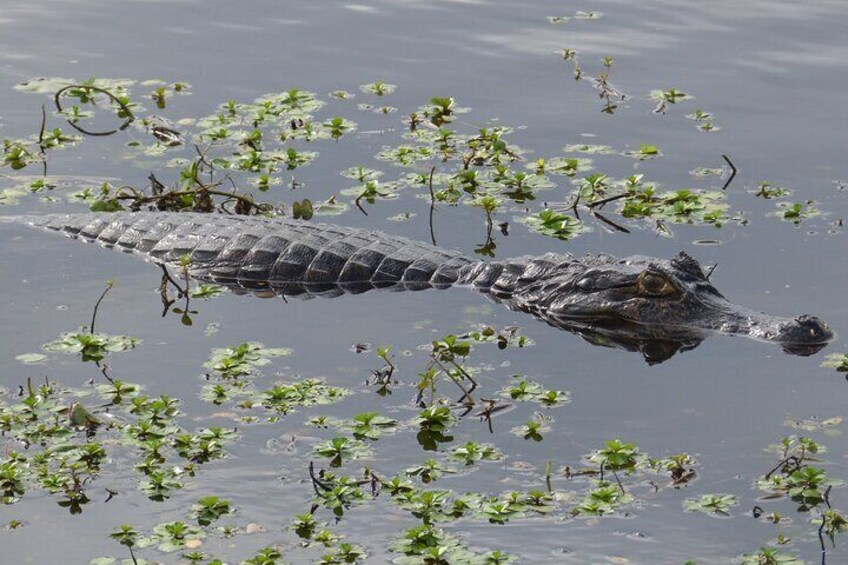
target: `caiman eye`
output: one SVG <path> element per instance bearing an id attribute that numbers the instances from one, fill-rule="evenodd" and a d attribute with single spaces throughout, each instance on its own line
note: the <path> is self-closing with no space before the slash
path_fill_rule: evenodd
<path id="1" fill-rule="evenodd" d="M 676 289 L 666 277 L 660 273 L 649 271 L 645 271 L 638 276 L 637 283 L 637 287 L 640 294 L 651 296 L 665 296 L 676 293 Z"/>

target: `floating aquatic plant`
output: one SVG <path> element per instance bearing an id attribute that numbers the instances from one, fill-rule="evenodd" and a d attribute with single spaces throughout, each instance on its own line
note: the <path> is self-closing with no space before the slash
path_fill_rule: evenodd
<path id="1" fill-rule="evenodd" d="M 688 511 L 695 512 L 699 512 L 711 515 L 726 516 L 730 516 L 730 509 L 738 504 L 738 500 L 735 495 L 727 494 L 705 494 L 697 498 L 687 499 L 683 501 L 683 508 Z"/>

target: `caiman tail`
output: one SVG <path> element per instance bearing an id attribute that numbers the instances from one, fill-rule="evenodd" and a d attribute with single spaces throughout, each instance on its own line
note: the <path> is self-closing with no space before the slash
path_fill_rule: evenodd
<path id="1" fill-rule="evenodd" d="M 15 217 L 15 221 L 62 233 L 71 238 L 98 243 L 105 247 L 138 254 L 155 263 L 178 266 L 186 260 L 193 277 L 251 291 L 269 291 L 290 296 L 359 293 L 376 288 L 391 288 L 395 290 L 420 290 L 430 288 L 447 288 L 459 280 L 461 268 L 475 262 L 460 254 L 385 233 L 296 220 L 189 213 L 100 213 Z"/>

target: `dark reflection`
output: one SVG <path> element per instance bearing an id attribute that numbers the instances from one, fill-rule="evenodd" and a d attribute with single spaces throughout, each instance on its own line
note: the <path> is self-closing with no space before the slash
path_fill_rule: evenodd
<path id="1" fill-rule="evenodd" d="M 647 336 L 640 333 L 640 329 L 636 324 L 630 327 L 616 326 L 606 326 L 602 324 L 584 324 L 574 321 L 569 323 L 551 324 L 558 328 L 581 336 L 584 340 L 593 345 L 613 348 L 640 353 L 649 365 L 661 363 L 678 353 L 691 350 L 699 346 L 706 337 L 706 333 L 692 331 L 688 332 L 681 332 L 673 336 L 662 338 Z"/>
<path id="2" fill-rule="evenodd" d="M 162 317 L 170 313 L 179 315 L 181 323 L 186 326 L 192 326 L 193 322 L 192 315 L 198 314 L 198 311 L 190 308 L 191 297 L 190 286 L 190 278 L 184 267 L 183 272 L 184 284 L 175 281 L 165 265 L 160 265 L 163 273 L 159 286 L 159 290 L 160 300 L 163 306 Z M 184 301 L 182 307 L 172 307 L 179 299 Z M 172 297 L 169 291 L 173 289 L 176 296 Z"/>
<path id="3" fill-rule="evenodd" d="M 767 342 L 772 341 L 780 343 L 782 351 L 788 354 L 800 356 L 810 356 L 823 349 L 834 335 L 828 326 L 817 318 L 805 315 L 792 319 L 781 318 L 741 309 L 732 315 L 746 317 L 748 326 L 728 324 L 728 318 L 717 312 L 700 312 L 701 316 L 710 314 L 725 327 L 684 327 L 677 321 L 668 325 L 647 323 L 636 323 L 620 319 L 585 319 L 550 316 L 539 312 L 528 312 L 552 326 L 580 336 L 586 341 L 594 345 L 641 353 L 648 365 L 661 363 L 679 352 L 689 351 L 699 346 L 705 339 L 715 334 L 737 334 Z M 507 302 L 506 306 L 512 310 L 528 311 Z M 693 318 L 692 324 L 700 323 L 697 318 Z M 798 334 L 794 337 L 789 335 L 792 330 Z M 782 339 L 795 339 L 798 341 L 782 341 Z"/>
<path id="4" fill-rule="evenodd" d="M 648 328 L 635 325 L 631 327 L 618 326 L 607 326 L 603 324 L 584 324 L 574 321 L 560 321 L 551 325 L 578 335 L 593 345 L 613 348 L 641 353 L 648 365 L 658 364 L 672 357 L 677 353 L 691 350 L 699 346 L 711 333 L 677 329 L 672 332 L 667 330 L 665 339 L 653 336 L 662 334 L 662 328 Z M 783 343 L 781 349 L 788 354 L 800 356 L 810 356 L 818 352 L 826 346 L 825 342 L 808 344 L 798 343 Z"/>
<path id="5" fill-rule="evenodd" d="M 72 490 L 65 493 L 66 497 L 65 499 L 58 501 L 58 505 L 63 508 L 67 508 L 71 515 L 77 515 L 82 513 L 84 505 L 88 504 L 90 501 L 89 497 L 82 491 L 74 491 Z"/>
<path id="6" fill-rule="evenodd" d="M 418 432 L 416 438 L 420 446 L 426 451 L 437 451 L 440 444 L 449 443 L 454 440 L 454 436 L 450 435 L 446 435 L 439 431 L 423 430 Z"/>

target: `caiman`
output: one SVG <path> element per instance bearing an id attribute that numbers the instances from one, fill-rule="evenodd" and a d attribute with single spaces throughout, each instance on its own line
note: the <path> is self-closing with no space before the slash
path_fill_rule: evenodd
<path id="1" fill-rule="evenodd" d="M 365 292 L 371 289 L 414 290 L 468 286 L 515 311 L 526 312 L 558 328 L 577 333 L 596 345 L 614 346 L 641 352 L 649 363 L 661 362 L 680 350 L 692 349 L 711 333 L 734 334 L 780 344 L 785 352 L 807 356 L 821 349 L 834 335 L 826 323 L 810 315 L 782 318 L 742 308 L 726 299 L 712 284 L 699 263 L 683 251 L 670 260 L 636 256 L 618 258 L 603 254 L 579 257 L 555 253 L 489 261 L 476 261 L 455 252 L 379 232 L 289 219 L 185 213 L 130 212 L 4 217 L 0 221 L 25 223 L 118 250 L 135 253 L 163 266 L 180 266 L 188 258 L 188 270 L 195 279 L 217 283 L 239 292 L 252 292 L 261 296 L 331 297 Z"/>

